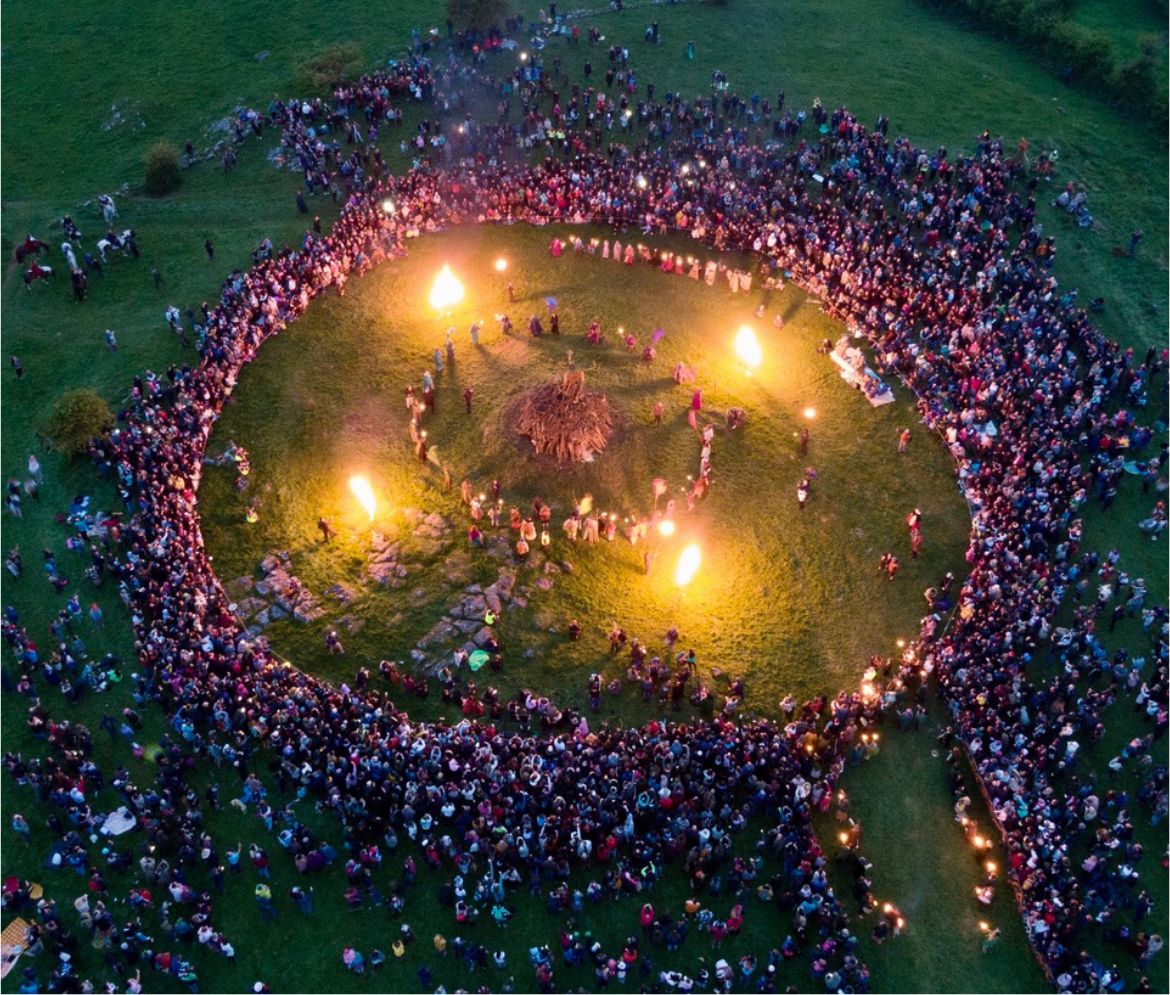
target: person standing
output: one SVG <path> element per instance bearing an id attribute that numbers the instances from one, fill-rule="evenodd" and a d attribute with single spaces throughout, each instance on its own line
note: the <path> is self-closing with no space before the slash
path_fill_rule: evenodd
<path id="1" fill-rule="evenodd" d="M 466 412 L 469 416 L 472 412 L 472 402 L 474 393 L 473 388 L 468 386 L 463 393 L 463 397 L 465 404 Z"/>
<path id="2" fill-rule="evenodd" d="M 213 261 L 215 252 L 212 241 L 208 237 L 205 241 L 204 247 L 209 261 Z"/>
<path id="3" fill-rule="evenodd" d="M 897 449 L 898 453 L 906 453 L 908 450 L 908 446 L 911 436 L 910 429 L 904 428 L 899 433 Z"/>
<path id="4" fill-rule="evenodd" d="M 318 518 L 317 527 L 323 536 L 323 541 L 327 543 L 331 541 L 337 534 L 328 519 L 322 516 Z"/>
<path id="5" fill-rule="evenodd" d="M 277 918 L 278 914 L 273 904 L 270 887 L 266 884 L 262 882 L 255 886 L 255 893 L 256 903 L 261 916 L 262 921 L 266 922 Z"/>

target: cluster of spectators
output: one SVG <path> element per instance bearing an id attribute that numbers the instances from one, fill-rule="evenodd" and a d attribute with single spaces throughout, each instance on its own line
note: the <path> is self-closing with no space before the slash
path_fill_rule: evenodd
<path id="1" fill-rule="evenodd" d="M 925 422 L 945 436 L 974 516 L 966 577 L 950 625 L 930 617 L 899 665 L 897 687 L 913 686 L 934 673 L 1000 828 L 1032 942 L 1052 975 L 1069 990 L 1094 990 L 1117 975 L 1082 952 L 1084 933 L 1094 923 L 1145 961 L 1161 944 L 1135 938 L 1120 914 L 1139 899 L 1131 800 L 1125 792 L 1104 792 L 1076 767 L 1079 747 L 1101 736 L 1103 707 L 1132 690 L 1151 727 L 1115 761 L 1147 772 L 1137 802 L 1159 818 L 1166 809 L 1166 772 L 1149 751 L 1166 730 L 1166 614 L 1145 624 L 1152 661 L 1109 658 L 1097 638 L 1093 605 L 1079 607 L 1056 674 L 1042 666 L 1058 610 L 1077 601 L 1087 563 L 1077 515 L 1096 485 L 1085 464 L 1111 466 L 1118 450 L 1139 455 L 1152 439 L 1136 417 L 1166 360 L 1152 349 L 1143 361 L 1101 336 L 1050 273 L 1056 245 L 1043 233 L 1025 163 L 985 133 L 971 154 L 954 156 L 868 130 L 847 111 L 818 109 L 816 135 L 802 139 L 804 122 L 723 91 L 690 103 L 670 94 L 629 105 L 639 85 L 619 59 L 610 70 L 622 93 L 557 93 L 558 76 L 506 82 L 494 124 L 456 129 L 425 121 L 417 166 L 398 178 L 386 174 L 376 150 L 325 144 L 322 122 L 356 145 L 400 119 L 390 95 L 437 99 L 431 68 L 421 61 L 363 78 L 324 101 L 275 105 L 269 115 L 312 192 L 345 196 L 341 216 L 328 234 L 309 231 L 298 250 L 267 251 L 226 279 L 217 305 L 203 310 L 200 362 L 139 381 L 115 431 L 93 448 L 100 470 L 115 478 L 131 518 L 123 527 L 124 551 L 107 563 L 132 610 L 144 694 L 159 700 L 172 725 L 158 788 L 130 794 L 131 808 L 181 842 L 186 864 L 215 858 L 182 777 L 197 756 L 233 764 L 245 778 L 248 757 L 263 746 L 277 762 L 281 784 L 306 791 L 340 818 L 351 853 L 408 838 L 430 864 L 519 877 L 564 881 L 576 867 L 602 868 L 615 893 L 637 893 L 671 861 L 685 866 L 699 894 L 727 859 L 717 842 L 764 818 L 781 872 L 768 885 L 788 951 L 805 951 L 830 990 L 863 990 L 868 980 L 811 828 L 812 814 L 830 807 L 839 771 L 871 749 L 867 727 L 897 700 L 869 688 L 785 709 L 788 721 L 653 723 L 636 730 L 554 723 L 539 735 L 482 722 L 416 723 L 381 690 L 335 687 L 285 665 L 238 620 L 204 550 L 196 499 L 207 438 L 244 365 L 323 293 L 403 252 L 407 237 L 467 222 L 593 223 L 650 233 L 683 231 L 717 249 L 752 252 L 764 277 L 793 279 L 870 342 L 877 367 L 913 387 Z M 605 129 L 679 139 L 675 144 L 601 145 Z M 437 168 L 426 153 L 427 135 L 444 160 L 459 168 Z M 516 153 L 541 143 L 549 154 L 538 164 Z M 756 141 L 767 120 L 786 143 Z M 322 849 L 312 839 L 295 844 L 305 860 Z M 517 94 L 525 112 L 520 125 L 508 121 Z"/>

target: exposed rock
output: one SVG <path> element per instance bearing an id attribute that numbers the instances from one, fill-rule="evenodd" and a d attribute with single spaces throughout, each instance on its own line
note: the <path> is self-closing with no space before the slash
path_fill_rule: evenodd
<path id="1" fill-rule="evenodd" d="M 458 637 L 460 633 L 447 618 L 443 618 L 433 626 L 431 630 L 418 641 L 418 647 L 427 648 L 435 644 L 448 642 Z"/>
<path id="2" fill-rule="evenodd" d="M 466 592 L 469 594 L 481 594 L 483 590 L 482 586 L 476 583 L 473 583 L 466 588 Z"/>
<path id="3" fill-rule="evenodd" d="M 233 598 L 238 599 L 243 597 L 253 589 L 253 581 L 251 577 L 245 576 L 240 576 L 229 581 L 224 585 L 226 592 Z"/>
<path id="4" fill-rule="evenodd" d="M 292 613 L 296 621 L 306 624 L 315 621 L 324 615 L 324 610 L 318 606 L 314 605 L 299 605 L 294 608 Z"/>
<path id="5" fill-rule="evenodd" d="M 242 617 L 246 618 L 254 614 L 263 608 L 267 607 L 267 603 L 261 599 L 252 597 L 247 597 L 240 600 L 237 604 L 237 613 Z"/>
<path id="6" fill-rule="evenodd" d="M 574 573 L 575 567 L 570 561 L 566 560 L 561 562 L 561 568 L 566 574 L 570 574 Z"/>
<path id="7" fill-rule="evenodd" d="M 465 635 L 469 635 L 475 632 L 482 624 L 482 620 L 477 618 L 470 618 L 456 621 L 454 625 L 459 631 Z"/>
<path id="8" fill-rule="evenodd" d="M 416 588 L 410 592 L 410 600 L 416 605 L 426 601 L 430 595 L 426 588 Z"/>
<path id="9" fill-rule="evenodd" d="M 514 606 L 522 609 L 527 607 L 528 602 L 527 598 L 518 596 L 513 599 L 512 603 Z"/>
<path id="10" fill-rule="evenodd" d="M 516 579 L 516 575 L 514 571 L 505 568 L 501 568 L 495 585 L 500 592 L 505 595 L 510 595 Z"/>
<path id="11" fill-rule="evenodd" d="M 367 567 L 367 575 L 370 580 L 385 586 L 389 585 L 392 580 L 396 579 L 397 575 L 393 563 L 373 563 Z"/>
<path id="12" fill-rule="evenodd" d="M 484 596 L 485 605 L 490 608 L 494 613 L 499 614 L 502 610 L 502 604 L 500 595 L 494 584 L 484 591 Z"/>
<path id="13" fill-rule="evenodd" d="M 256 625 L 263 627 L 268 625 L 272 619 L 271 614 L 272 610 L 266 608 L 255 615 L 253 622 Z"/>
<path id="14" fill-rule="evenodd" d="M 476 647 L 483 648 L 493 636 L 492 628 L 485 625 L 478 630 L 473 637 L 473 641 Z"/>
<path id="15" fill-rule="evenodd" d="M 412 649 L 409 654 L 411 660 L 417 664 L 421 664 L 427 659 L 427 655 L 419 649 Z"/>
<path id="16" fill-rule="evenodd" d="M 549 561 L 544 564 L 543 570 L 546 575 L 561 574 L 561 568 L 556 563 Z"/>
<path id="17" fill-rule="evenodd" d="M 273 605 L 268 611 L 270 619 L 273 621 L 288 617 L 288 613 L 280 605 Z"/>
<path id="18" fill-rule="evenodd" d="M 534 586 L 545 591 L 551 590 L 554 585 L 552 578 L 548 576 L 540 576 L 534 580 Z"/>
<path id="19" fill-rule="evenodd" d="M 486 600 L 484 596 L 476 594 L 463 599 L 459 606 L 462 611 L 463 617 L 469 618 L 478 617 L 482 617 L 486 609 Z"/>
<path id="20" fill-rule="evenodd" d="M 407 522 L 415 525 L 423 519 L 423 515 L 420 510 L 413 508 L 404 508 L 402 513 Z"/>
<path id="21" fill-rule="evenodd" d="M 349 603 L 357 596 L 357 592 L 350 586 L 342 582 L 337 582 L 327 589 L 325 593 L 343 603 Z"/>

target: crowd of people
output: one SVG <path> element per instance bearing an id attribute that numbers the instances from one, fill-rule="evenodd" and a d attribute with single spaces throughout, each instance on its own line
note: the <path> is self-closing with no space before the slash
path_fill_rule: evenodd
<path id="1" fill-rule="evenodd" d="M 570 713 L 540 735 L 482 722 L 416 723 L 382 691 L 330 685 L 284 664 L 238 620 L 203 548 L 196 496 L 209 434 L 244 365 L 322 294 L 403 253 L 409 236 L 466 222 L 601 223 L 619 230 L 684 231 L 714 248 L 753 252 L 762 277 L 793 279 L 868 341 L 881 372 L 899 376 L 916 392 L 924 422 L 946 438 L 973 514 L 968 564 L 949 625 L 933 613 L 888 676 L 903 697 L 934 675 L 1002 833 L 1032 945 L 1063 990 L 1094 991 L 1119 975 L 1083 951 L 1090 926 L 1127 946 L 1142 964 L 1161 944 L 1113 922 L 1140 899 L 1134 804 L 1161 818 L 1166 811 L 1166 769 L 1151 752 L 1167 722 L 1167 618 L 1126 594 L 1123 612 L 1139 612 L 1149 648 L 1140 660 L 1105 652 L 1094 622 L 1125 584 L 1085 605 L 1078 582 L 1103 566 L 1081 547 L 1079 509 L 1096 495 L 1087 465 L 1101 453 L 1138 453 L 1151 443 L 1137 416 L 1166 360 L 1153 349 L 1144 362 L 1101 336 L 1050 273 L 1055 246 L 1036 221 L 1035 195 L 1022 161 L 985 133 L 971 155 L 924 149 L 864 126 L 847 111 L 814 107 L 815 136 L 803 136 L 804 117 L 720 90 L 693 102 L 639 88 L 621 55 L 612 54 L 606 87 L 561 96 L 558 76 L 507 80 L 497 121 L 451 129 L 427 120 L 415 134 L 416 168 L 389 176 L 372 144 L 381 125 L 400 121 L 389 96 L 406 93 L 453 108 L 459 79 L 486 86 L 483 69 L 451 64 L 439 75 L 422 60 L 345 85 L 328 101 L 291 101 L 269 108 L 288 158 L 304 171 L 307 193 L 345 198 L 340 218 L 328 233 L 307 232 L 299 249 L 263 252 L 250 269 L 229 274 L 216 305 L 202 311 L 199 362 L 140 380 L 113 433 L 93 446 L 100 471 L 114 479 L 130 516 L 108 565 L 132 610 L 142 680 L 136 693 L 165 709 L 171 729 L 157 787 L 139 791 L 122 776 L 128 810 L 152 826 L 178 866 L 219 865 L 214 843 L 204 839 L 184 771 L 204 756 L 248 774 L 247 758 L 263 748 L 276 760 L 281 787 L 306 791 L 339 817 L 351 855 L 407 839 L 426 862 L 480 876 L 490 894 L 500 880 L 561 882 L 578 866 L 603 876 L 614 893 L 638 894 L 670 862 L 685 867 L 699 895 L 729 859 L 721 843 L 758 816 L 773 825 L 767 843 L 783 870 L 768 886 L 786 951 L 806 953 L 828 990 L 864 990 L 868 979 L 810 823 L 830 806 L 840 770 L 870 747 L 866 728 L 899 698 L 859 689 L 786 709 L 787 721 L 652 723 L 640 729 L 587 728 Z M 1105 790 L 1077 766 L 1077 750 L 1101 736 L 1103 708 L 1131 692 L 1151 730 L 1115 760 L 1147 771 L 1139 797 Z M 41 770 L 9 757 L 12 773 L 84 811 L 68 789 L 93 772 L 56 725 L 60 753 Z M 324 866 L 323 843 L 293 820 L 284 846 L 292 859 Z M 179 892 L 190 923 L 223 951 L 208 897 Z M 1076 608 L 1054 671 L 1042 666 L 1060 609 Z M 532 964 L 541 990 L 554 989 L 553 959 L 538 950 Z M 535 165 L 518 153 L 540 144 L 549 154 Z M 324 141 L 322 122 L 354 148 Z M 138 947 L 131 918 L 118 935 Z M 513 97 L 524 109 L 520 124 L 509 121 Z"/>

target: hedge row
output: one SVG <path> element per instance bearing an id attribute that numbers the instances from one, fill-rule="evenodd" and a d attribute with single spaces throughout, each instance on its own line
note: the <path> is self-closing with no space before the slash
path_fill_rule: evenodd
<path id="1" fill-rule="evenodd" d="M 1138 54 L 1133 60 L 1118 62 L 1112 39 L 1104 32 L 1084 27 L 1068 19 L 1076 0 L 918 0 L 926 7 L 968 20 L 1023 43 L 1040 54 L 1057 69 L 1064 78 L 1092 84 L 1129 109 L 1148 116 L 1165 128 L 1167 119 L 1167 95 L 1158 77 L 1157 58 L 1158 39 L 1152 36 L 1142 40 Z"/>

